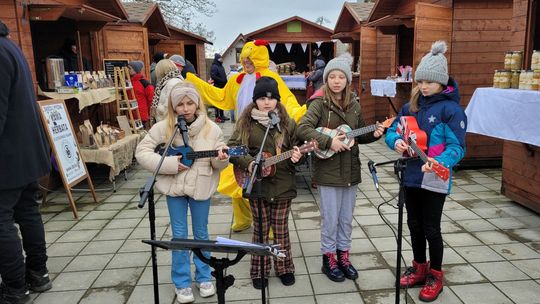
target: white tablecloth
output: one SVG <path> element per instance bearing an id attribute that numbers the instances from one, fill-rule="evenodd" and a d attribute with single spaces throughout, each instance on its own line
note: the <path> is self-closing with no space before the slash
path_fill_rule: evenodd
<path id="1" fill-rule="evenodd" d="M 44 92 L 40 90 L 38 92 L 39 95 L 47 97 L 53 99 L 60 99 L 65 100 L 74 98 L 79 101 L 79 113 L 86 107 L 94 104 L 103 103 L 108 103 L 112 102 L 116 100 L 115 92 L 115 88 L 100 88 L 98 89 L 89 89 L 80 93 L 72 94 L 62 94 L 54 92 Z"/>
<path id="2" fill-rule="evenodd" d="M 306 90 L 307 81 L 304 75 L 280 75 L 280 76 L 285 83 L 289 89 Z"/>
<path id="3" fill-rule="evenodd" d="M 507 140 L 515 141 L 540 146 L 540 91 L 488 88 L 477 88 L 474 93 L 465 111 L 468 118 L 468 123 L 467 132 L 475 133 Z"/>
<path id="4" fill-rule="evenodd" d="M 388 97 L 395 97 L 396 93 L 396 82 L 392 80 L 378 79 L 371 79 L 370 81 L 371 93 L 373 96 Z"/>

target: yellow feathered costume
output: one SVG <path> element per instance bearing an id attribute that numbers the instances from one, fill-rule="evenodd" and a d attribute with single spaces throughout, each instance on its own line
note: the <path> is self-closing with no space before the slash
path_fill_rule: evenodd
<path id="1" fill-rule="evenodd" d="M 244 58 L 248 58 L 253 62 L 257 79 L 263 76 L 271 77 L 277 81 L 282 104 L 284 105 L 288 113 L 295 121 L 299 121 L 306 111 L 306 107 L 299 105 L 295 97 L 277 73 L 269 70 L 269 55 L 267 47 L 268 43 L 262 39 L 245 43 L 240 55 L 240 63 Z M 224 88 L 218 88 L 211 85 L 190 73 L 187 74 L 186 80 L 194 83 L 202 98 L 205 102 L 223 110 L 237 110 L 237 97 L 246 73 L 234 74 L 228 81 Z M 221 172 L 219 185 L 217 190 L 221 193 L 230 196 L 233 204 L 234 222 L 232 228 L 235 231 L 239 231 L 249 228 L 251 224 L 251 212 L 249 208 L 249 202 L 242 198 L 242 190 L 237 184 L 234 177 L 233 168 L 232 164 Z"/>

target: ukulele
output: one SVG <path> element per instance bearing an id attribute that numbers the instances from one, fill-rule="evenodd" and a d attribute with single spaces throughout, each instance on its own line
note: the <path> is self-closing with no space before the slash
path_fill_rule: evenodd
<path id="1" fill-rule="evenodd" d="M 263 152 L 264 162 L 263 160 L 262 175 L 263 177 L 274 176 L 276 172 L 276 164 L 292 157 L 294 149 L 282 153 L 275 156 L 268 152 Z M 248 170 L 244 170 L 234 166 L 234 175 L 237 183 L 240 187 L 245 188 L 250 178 L 250 174 Z M 318 150 L 317 149 L 318 143 L 314 140 L 313 140 L 299 147 L 300 152 L 303 154 Z"/>
<path id="2" fill-rule="evenodd" d="M 196 159 L 203 158 L 210 158 L 218 156 L 218 150 L 213 150 L 195 151 L 189 146 L 183 146 L 177 147 L 171 146 L 167 151 L 166 155 L 169 156 L 182 155 L 180 162 L 187 167 L 191 167 L 193 163 Z M 222 151 L 227 154 L 231 157 L 235 157 L 247 155 L 249 151 L 248 151 L 247 147 L 242 145 L 243 146 L 234 146 Z M 162 143 L 155 148 L 154 152 L 158 153 L 163 156 L 166 144 Z"/>
<path id="3" fill-rule="evenodd" d="M 440 164 L 433 163 L 429 161 L 425 152 L 427 149 L 427 135 L 424 131 L 420 129 L 416 120 L 413 116 L 402 116 L 397 127 L 397 133 L 403 137 L 408 145 L 408 149 L 405 153 L 412 157 L 418 155 L 424 163 L 430 163 L 434 172 L 438 177 L 445 181 L 449 180 L 450 173 L 449 169 Z"/>
<path id="4" fill-rule="evenodd" d="M 353 130 L 346 124 L 342 124 L 335 129 L 331 129 L 324 127 L 319 127 L 315 130 L 330 137 L 333 138 L 339 135 L 344 134 L 347 136 L 341 141 L 349 147 L 353 146 L 355 141 L 355 137 L 370 133 L 375 131 L 379 124 L 375 124 L 367 126 L 357 129 Z M 321 159 L 327 159 L 337 153 L 329 149 L 326 150 L 319 150 L 314 152 L 317 157 Z M 385 128 L 389 128 L 395 119 L 395 117 L 390 117 L 380 124 Z"/>

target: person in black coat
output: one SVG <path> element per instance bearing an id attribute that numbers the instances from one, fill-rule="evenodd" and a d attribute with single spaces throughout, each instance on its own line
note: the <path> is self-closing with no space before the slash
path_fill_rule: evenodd
<path id="1" fill-rule="evenodd" d="M 219 88 L 224 88 L 227 82 L 227 78 L 223 64 L 223 59 L 220 54 L 216 53 L 214 56 L 214 60 L 211 67 L 211 71 L 210 75 L 214 85 Z M 216 122 L 222 122 L 230 119 L 225 116 L 223 110 L 216 108 Z"/>
<path id="2" fill-rule="evenodd" d="M 83 67 L 79 67 L 78 57 L 77 52 L 78 54 L 78 49 L 75 40 L 72 38 L 65 38 L 63 46 L 58 55 L 64 60 L 64 68 L 66 72 L 75 71 L 90 71 L 91 67 L 89 62 L 87 58 L 82 57 Z"/>
<path id="3" fill-rule="evenodd" d="M 2 281 L 0 288 L 0 303 L 25 303 L 30 300 L 29 289 L 40 292 L 52 288 L 46 265 L 47 258 L 44 228 L 36 197 L 38 190 L 37 180 L 50 172 L 50 161 L 49 146 L 44 133 L 37 107 L 36 97 L 31 74 L 28 64 L 20 48 L 8 38 L 9 32 L 6 26 L 0 20 L 0 61 L 3 65 L 0 69 L 0 242 L 0 274 Z M 18 224 L 23 239 L 22 246 L 15 224 Z M 26 255 L 26 261 L 23 253 L 23 248 Z"/>

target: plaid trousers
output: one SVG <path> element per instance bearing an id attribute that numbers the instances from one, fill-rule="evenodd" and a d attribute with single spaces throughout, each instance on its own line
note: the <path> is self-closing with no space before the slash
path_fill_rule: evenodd
<path id="1" fill-rule="evenodd" d="M 268 237 L 270 226 L 272 227 L 274 235 L 274 244 L 281 244 L 280 249 L 285 251 L 286 257 L 280 260 L 273 258 L 274 262 L 275 271 L 278 276 L 287 273 L 294 273 L 294 266 L 291 253 L 291 247 L 288 224 L 288 218 L 290 211 L 291 203 L 291 199 L 278 199 L 272 202 L 262 199 L 262 231 L 263 239 L 262 243 L 269 243 Z M 253 217 L 253 224 L 254 228 L 252 237 L 252 241 L 259 243 L 259 221 L 258 204 L 259 200 L 250 200 L 250 204 Z M 252 279 L 261 277 L 261 257 L 257 256 L 252 256 L 251 261 L 251 266 L 250 275 Z M 271 266 L 271 257 L 263 257 L 264 261 L 265 278 L 269 277 Z"/>

